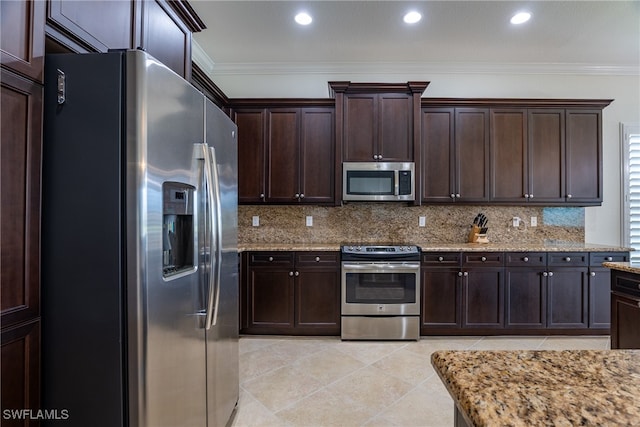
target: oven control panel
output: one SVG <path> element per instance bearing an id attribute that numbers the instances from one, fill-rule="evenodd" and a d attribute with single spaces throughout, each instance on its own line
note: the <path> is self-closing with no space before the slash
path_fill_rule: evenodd
<path id="1" fill-rule="evenodd" d="M 342 248 L 342 253 L 361 254 L 378 255 L 401 254 L 420 254 L 420 249 L 418 246 L 410 245 L 376 246 L 370 245 L 344 245 Z"/>

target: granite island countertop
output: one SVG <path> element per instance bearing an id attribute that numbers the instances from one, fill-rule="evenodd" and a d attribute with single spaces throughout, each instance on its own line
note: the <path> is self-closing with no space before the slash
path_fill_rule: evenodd
<path id="1" fill-rule="evenodd" d="M 432 364 L 454 400 L 457 409 L 469 425 L 482 426 L 635 426 L 640 425 L 640 350 L 603 350 L 533 351 L 438 351 L 432 354 Z"/>
<path id="2" fill-rule="evenodd" d="M 630 248 L 599 244 L 560 242 L 533 244 L 529 243 L 490 243 L 486 244 L 472 243 L 457 243 L 417 242 L 413 243 L 421 247 L 423 251 L 433 251 L 445 252 L 449 251 L 490 252 L 551 252 L 555 251 L 566 252 L 627 252 Z M 339 251 L 342 243 L 328 242 L 308 242 L 280 243 L 261 242 L 257 243 L 238 243 L 238 252 L 249 251 Z"/>
<path id="3" fill-rule="evenodd" d="M 636 274 L 640 274 L 640 264 L 636 263 L 624 262 L 604 262 L 602 265 L 611 269 L 619 270 L 628 272 Z"/>

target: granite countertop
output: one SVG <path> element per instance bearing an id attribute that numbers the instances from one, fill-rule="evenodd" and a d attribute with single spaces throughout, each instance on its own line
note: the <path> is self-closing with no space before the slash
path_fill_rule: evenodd
<path id="1" fill-rule="evenodd" d="M 636 263 L 622 262 L 604 262 L 602 266 L 617 270 L 624 271 L 636 274 L 640 274 L 640 264 Z"/>
<path id="2" fill-rule="evenodd" d="M 640 350 L 573 350 L 569 351 L 438 351 L 432 354 L 432 364 L 454 400 L 458 409 L 469 425 L 482 426 L 630 426 L 640 424 Z"/>
<path id="3" fill-rule="evenodd" d="M 508 244 L 498 243 L 478 244 L 480 243 L 460 243 L 452 244 L 448 243 L 442 244 L 431 242 L 417 242 L 416 244 L 421 247 L 423 251 L 476 251 L 499 252 L 503 251 L 520 252 L 547 252 L 551 251 L 574 252 L 590 252 L 594 251 L 613 252 L 619 251 L 623 252 L 631 250 L 628 248 L 606 245 L 583 243 L 575 243 L 559 242 L 539 244 L 513 243 Z M 341 243 L 306 242 L 290 243 L 274 243 L 263 242 L 259 243 L 238 243 L 238 252 L 247 251 L 339 251 Z"/>

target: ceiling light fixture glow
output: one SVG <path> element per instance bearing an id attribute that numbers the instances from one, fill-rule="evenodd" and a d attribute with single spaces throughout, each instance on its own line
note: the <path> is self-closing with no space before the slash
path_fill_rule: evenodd
<path id="1" fill-rule="evenodd" d="M 526 22 L 531 18 L 531 13 L 527 12 L 519 12 L 512 17 L 510 21 L 511 23 L 516 25 L 525 23 Z"/>
<path id="2" fill-rule="evenodd" d="M 304 12 L 300 12 L 294 18 L 297 23 L 301 25 L 308 25 L 312 22 L 312 18 L 308 13 Z"/>
<path id="3" fill-rule="evenodd" d="M 411 11 L 404 15 L 403 19 L 405 23 L 410 24 L 414 24 L 420 21 L 422 17 L 422 16 L 419 12 L 415 11 Z"/>

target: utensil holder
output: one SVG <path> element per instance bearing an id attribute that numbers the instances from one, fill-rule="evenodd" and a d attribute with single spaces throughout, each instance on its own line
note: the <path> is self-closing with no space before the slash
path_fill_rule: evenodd
<path id="1" fill-rule="evenodd" d="M 482 234 L 481 233 L 481 228 L 476 225 L 473 225 L 469 233 L 468 238 L 468 242 L 471 243 L 489 243 L 489 241 L 486 233 Z"/>

